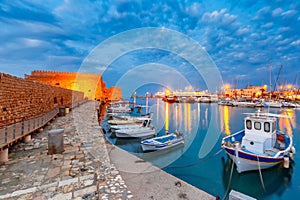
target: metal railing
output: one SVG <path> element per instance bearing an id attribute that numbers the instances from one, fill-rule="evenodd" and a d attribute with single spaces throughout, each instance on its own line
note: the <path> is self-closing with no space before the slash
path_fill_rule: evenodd
<path id="1" fill-rule="evenodd" d="M 29 118 L 21 118 L 15 119 L 12 121 L 0 121 L 0 150 L 9 146 L 15 142 L 19 140 L 44 126 L 59 113 L 59 108 L 54 108 L 54 109 L 47 113 L 36 116 Z"/>

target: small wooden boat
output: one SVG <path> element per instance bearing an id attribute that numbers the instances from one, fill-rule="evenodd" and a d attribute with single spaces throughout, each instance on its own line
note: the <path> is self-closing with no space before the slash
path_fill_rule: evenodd
<path id="1" fill-rule="evenodd" d="M 263 113 L 257 112 L 255 113 L 246 113 L 248 116 L 244 120 L 244 125 L 245 129 L 238 132 L 234 134 L 227 136 L 222 139 L 222 147 L 237 166 L 237 171 L 240 173 L 246 171 L 257 170 L 269 168 L 274 166 L 284 161 L 286 157 L 291 155 L 295 153 L 295 149 L 293 145 L 293 141 L 292 136 L 277 130 L 276 129 L 276 121 L 278 117 L 289 118 L 291 117 L 284 115 L 280 115 L 269 113 Z"/>
<path id="2" fill-rule="evenodd" d="M 128 128 L 119 129 L 115 131 L 116 135 L 116 137 L 123 138 L 147 138 L 152 137 L 156 135 L 156 131 L 154 126 L 151 125 L 152 118 L 145 118 L 145 119 L 140 127 Z"/>
<path id="3" fill-rule="evenodd" d="M 174 134 L 175 133 L 171 133 L 166 135 L 145 140 L 141 141 L 141 144 L 143 151 L 150 151 L 166 149 L 179 145 L 184 143 L 184 139 L 182 135 L 180 133 Z"/>

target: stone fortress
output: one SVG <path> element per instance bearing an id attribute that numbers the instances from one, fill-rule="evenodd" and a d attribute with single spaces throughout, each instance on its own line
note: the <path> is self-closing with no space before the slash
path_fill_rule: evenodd
<path id="1" fill-rule="evenodd" d="M 25 79 L 39 82 L 54 86 L 55 86 L 72 90 L 84 92 L 84 96 L 91 100 L 120 100 L 122 97 L 122 93 L 121 88 L 114 87 L 106 88 L 106 84 L 103 80 L 101 75 L 97 74 L 80 73 L 74 72 L 68 72 L 46 71 L 36 70 L 31 72 L 31 75 L 25 75 Z"/>
<path id="2" fill-rule="evenodd" d="M 25 79 L 6 74 L 0 72 L 0 121 L 10 121 L 23 118 L 28 118 L 48 112 L 56 107 L 64 106 L 68 106 L 72 107 L 72 104 L 75 104 L 85 99 L 94 100 L 120 100 L 122 95 L 121 88 L 114 87 L 110 88 L 106 88 L 106 84 L 103 80 L 101 75 L 95 74 L 84 74 L 73 72 L 38 71 L 36 70 L 29 75 L 25 75 Z"/>

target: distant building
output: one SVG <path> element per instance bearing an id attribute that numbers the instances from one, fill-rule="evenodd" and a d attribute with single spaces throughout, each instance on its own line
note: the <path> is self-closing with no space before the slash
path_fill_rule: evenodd
<path id="1" fill-rule="evenodd" d="M 225 88 L 224 94 L 228 97 L 238 98 L 243 97 L 243 98 L 252 97 L 262 97 L 265 92 L 266 92 L 267 88 L 267 86 L 266 85 L 262 86 L 254 86 L 248 85 L 246 88 L 242 89 L 235 89 Z"/>
<path id="2" fill-rule="evenodd" d="M 31 72 L 31 75 L 25 75 L 25 79 L 39 82 L 58 87 L 84 92 L 85 97 L 91 100 L 112 100 L 110 99 L 118 100 L 122 99 L 122 92 L 121 88 L 114 87 L 110 88 L 106 88 L 106 85 L 102 78 L 102 76 L 98 74 L 92 74 L 72 72 L 67 72 L 45 71 L 38 71 L 36 70 Z M 118 92 L 112 92 L 116 90 Z"/>

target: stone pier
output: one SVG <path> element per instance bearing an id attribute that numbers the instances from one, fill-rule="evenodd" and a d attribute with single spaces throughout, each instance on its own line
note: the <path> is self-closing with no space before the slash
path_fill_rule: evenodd
<path id="1" fill-rule="evenodd" d="M 5 164 L 0 164 L 0 199 L 39 199 L 37 200 L 50 199 L 56 200 L 65 199 L 121 199 L 119 200 L 131 199 L 216 199 L 214 197 L 182 181 L 182 188 L 173 184 L 178 179 L 168 174 L 146 162 L 135 162 L 140 159 L 122 150 L 115 146 L 107 144 L 99 126 L 94 102 L 88 102 L 76 108 L 75 108 L 68 114 L 57 118 L 45 127 L 42 131 L 32 134 L 32 139 L 27 143 L 19 143 L 9 149 L 8 160 Z M 60 154 L 48 155 L 48 131 L 56 129 L 64 129 L 64 151 Z M 152 173 L 134 174 L 124 172 L 117 170 L 127 168 L 125 167 L 146 168 L 156 168 Z"/>

